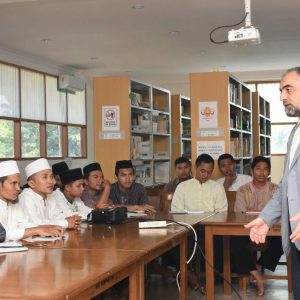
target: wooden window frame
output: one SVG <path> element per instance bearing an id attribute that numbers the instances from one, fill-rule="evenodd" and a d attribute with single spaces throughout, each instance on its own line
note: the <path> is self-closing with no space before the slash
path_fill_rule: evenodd
<path id="1" fill-rule="evenodd" d="M 36 159 L 36 157 L 22 157 L 21 148 L 21 122 L 28 122 L 35 123 L 39 124 L 40 142 L 40 157 L 52 159 L 56 159 L 61 160 L 68 156 L 68 126 L 76 127 L 80 127 L 81 137 L 81 156 L 76 157 L 72 157 L 72 159 L 86 159 L 88 150 L 87 141 L 87 94 L 85 88 L 85 124 L 74 124 L 68 123 L 68 105 L 67 103 L 66 116 L 66 122 L 52 122 L 46 120 L 47 116 L 46 99 L 46 76 L 50 76 L 58 78 L 58 76 L 56 75 L 17 65 L 5 62 L 0 60 L 0 64 L 4 64 L 18 68 L 19 78 L 18 76 L 19 86 L 19 117 L 12 117 L 0 116 L 0 119 L 13 121 L 14 127 L 14 160 L 29 160 Z M 22 114 L 21 109 L 21 78 L 20 74 L 22 69 L 42 74 L 44 77 L 44 90 L 45 88 L 44 98 L 45 120 L 40 120 L 20 118 Z M 48 124 L 61 126 L 61 133 L 62 157 L 47 157 L 47 140 L 46 128 Z M 6 160 L 9 158 L 0 158 L 0 161 Z M 66 97 L 66 101 L 68 101 L 68 97 Z"/>

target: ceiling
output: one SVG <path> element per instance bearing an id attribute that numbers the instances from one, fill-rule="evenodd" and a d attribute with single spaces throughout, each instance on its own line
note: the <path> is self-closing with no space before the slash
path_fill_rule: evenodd
<path id="1" fill-rule="evenodd" d="M 300 16 L 300 0 L 274 0 L 270 1 L 252 0 L 252 24 L 260 29 L 262 45 L 243 47 L 237 47 L 227 44 L 216 45 L 209 41 L 209 32 L 217 26 L 235 24 L 244 17 L 244 0 L 238 0 L 40 0 L 0 0 L 0 48 L 63 67 L 75 69 L 90 75 L 110 75 L 129 74 L 135 78 L 151 76 L 167 76 L 185 75 L 192 72 L 219 70 L 234 72 L 269 70 L 280 70 L 300 64 Z M 227 37 L 228 29 L 218 31 L 214 36 L 215 40 L 221 40 Z M 133 5 L 142 5 L 143 9 L 132 9 Z M 176 34 L 169 33 L 176 30 Z"/>

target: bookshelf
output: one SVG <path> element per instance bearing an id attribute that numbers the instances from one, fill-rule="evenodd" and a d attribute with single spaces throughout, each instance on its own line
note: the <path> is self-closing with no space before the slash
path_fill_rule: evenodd
<path id="1" fill-rule="evenodd" d="M 260 96 L 258 92 L 252 92 L 252 112 L 253 134 L 253 157 L 260 155 L 271 158 L 271 131 L 270 108 L 270 103 L 262 97 Z"/>
<path id="2" fill-rule="evenodd" d="M 191 103 L 190 98 L 177 94 L 179 95 L 171 95 L 171 102 L 172 128 L 171 132 L 172 136 L 172 157 L 171 161 L 172 165 L 172 175 L 175 171 L 174 163 L 175 159 L 180 156 L 184 156 L 191 159 Z"/>
<path id="3" fill-rule="evenodd" d="M 170 92 L 162 88 L 149 84 L 131 79 L 125 76 L 119 77 L 99 77 L 94 79 L 94 112 L 95 144 L 95 160 L 100 162 L 106 176 L 110 180 L 114 181 L 114 167 L 117 160 L 131 159 L 135 169 L 136 181 L 146 186 L 151 186 L 169 182 L 170 175 L 171 143 L 171 136 L 170 131 L 171 125 Z M 120 109 L 120 127 L 118 139 L 103 139 L 101 110 L 103 106 L 118 106 Z"/>
<path id="4" fill-rule="evenodd" d="M 228 72 L 208 72 L 204 73 L 196 73 L 190 74 L 191 115 L 192 141 L 192 161 L 195 161 L 197 154 L 197 142 L 215 142 L 224 141 L 225 152 L 232 154 L 236 160 L 237 172 L 247 174 L 250 172 L 250 166 L 253 152 L 252 137 L 252 95 L 250 90 L 243 83 Z M 199 119 L 200 117 L 199 106 L 201 102 L 209 102 L 211 101 L 216 102 L 217 108 L 217 128 L 199 128 Z M 216 163 L 213 174 L 213 178 L 218 178 L 221 176 Z"/>

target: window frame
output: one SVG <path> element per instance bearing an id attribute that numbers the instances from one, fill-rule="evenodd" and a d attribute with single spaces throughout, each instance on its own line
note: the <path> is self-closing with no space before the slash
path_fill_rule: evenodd
<path id="1" fill-rule="evenodd" d="M 59 160 L 63 159 L 69 155 L 68 150 L 68 126 L 76 127 L 80 128 L 81 136 L 81 156 L 72 157 L 72 159 L 87 159 L 87 125 L 88 121 L 87 114 L 87 92 L 85 87 L 85 124 L 78 124 L 68 123 L 68 93 L 66 93 L 66 122 L 59 122 L 47 121 L 46 92 L 46 76 L 50 76 L 58 78 L 58 75 L 53 74 L 14 64 L 5 62 L 0 60 L 0 64 L 8 65 L 14 67 L 18 69 L 19 97 L 19 117 L 0 116 L 0 119 L 13 121 L 14 127 L 14 157 L 6 158 L 0 158 L 0 162 L 8 159 L 21 160 L 30 160 L 35 159 L 41 157 L 48 158 L 52 160 Z M 22 118 L 21 103 L 21 71 L 22 69 L 42 74 L 44 82 L 44 100 L 45 120 L 41 120 Z M 21 145 L 21 122 L 26 122 L 35 123 L 39 124 L 40 130 L 40 157 L 21 157 Z M 57 125 L 61 127 L 61 133 L 62 157 L 47 157 L 47 135 L 46 128 L 48 124 L 51 125 Z"/>

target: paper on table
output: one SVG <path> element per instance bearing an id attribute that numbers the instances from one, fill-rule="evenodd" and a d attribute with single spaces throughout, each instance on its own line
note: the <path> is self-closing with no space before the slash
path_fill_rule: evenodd
<path id="1" fill-rule="evenodd" d="M 200 211 L 186 210 L 181 210 L 175 211 L 177 210 L 172 210 L 168 213 L 175 214 L 200 214 L 204 213 L 204 211 Z"/>
<path id="2" fill-rule="evenodd" d="M 135 212 L 127 212 L 127 217 L 130 218 L 135 218 L 145 216 L 146 216 L 148 215 L 144 212 L 139 212 L 141 213 Z"/>
<path id="3" fill-rule="evenodd" d="M 23 251 L 27 251 L 28 249 L 29 248 L 25 247 L 21 244 L 17 242 L 3 242 L 5 243 L 0 243 L 0 253 L 16 252 Z"/>
<path id="4" fill-rule="evenodd" d="M 34 237 L 29 237 L 23 240 L 26 240 L 28 242 L 42 242 L 51 241 L 60 240 L 64 238 L 62 237 L 49 237 L 41 236 L 38 236 Z"/>
<path id="5" fill-rule="evenodd" d="M 258 215 L 262 212 L 256 211 L 246 211 L 246 214 L 251 215 Z"/>

